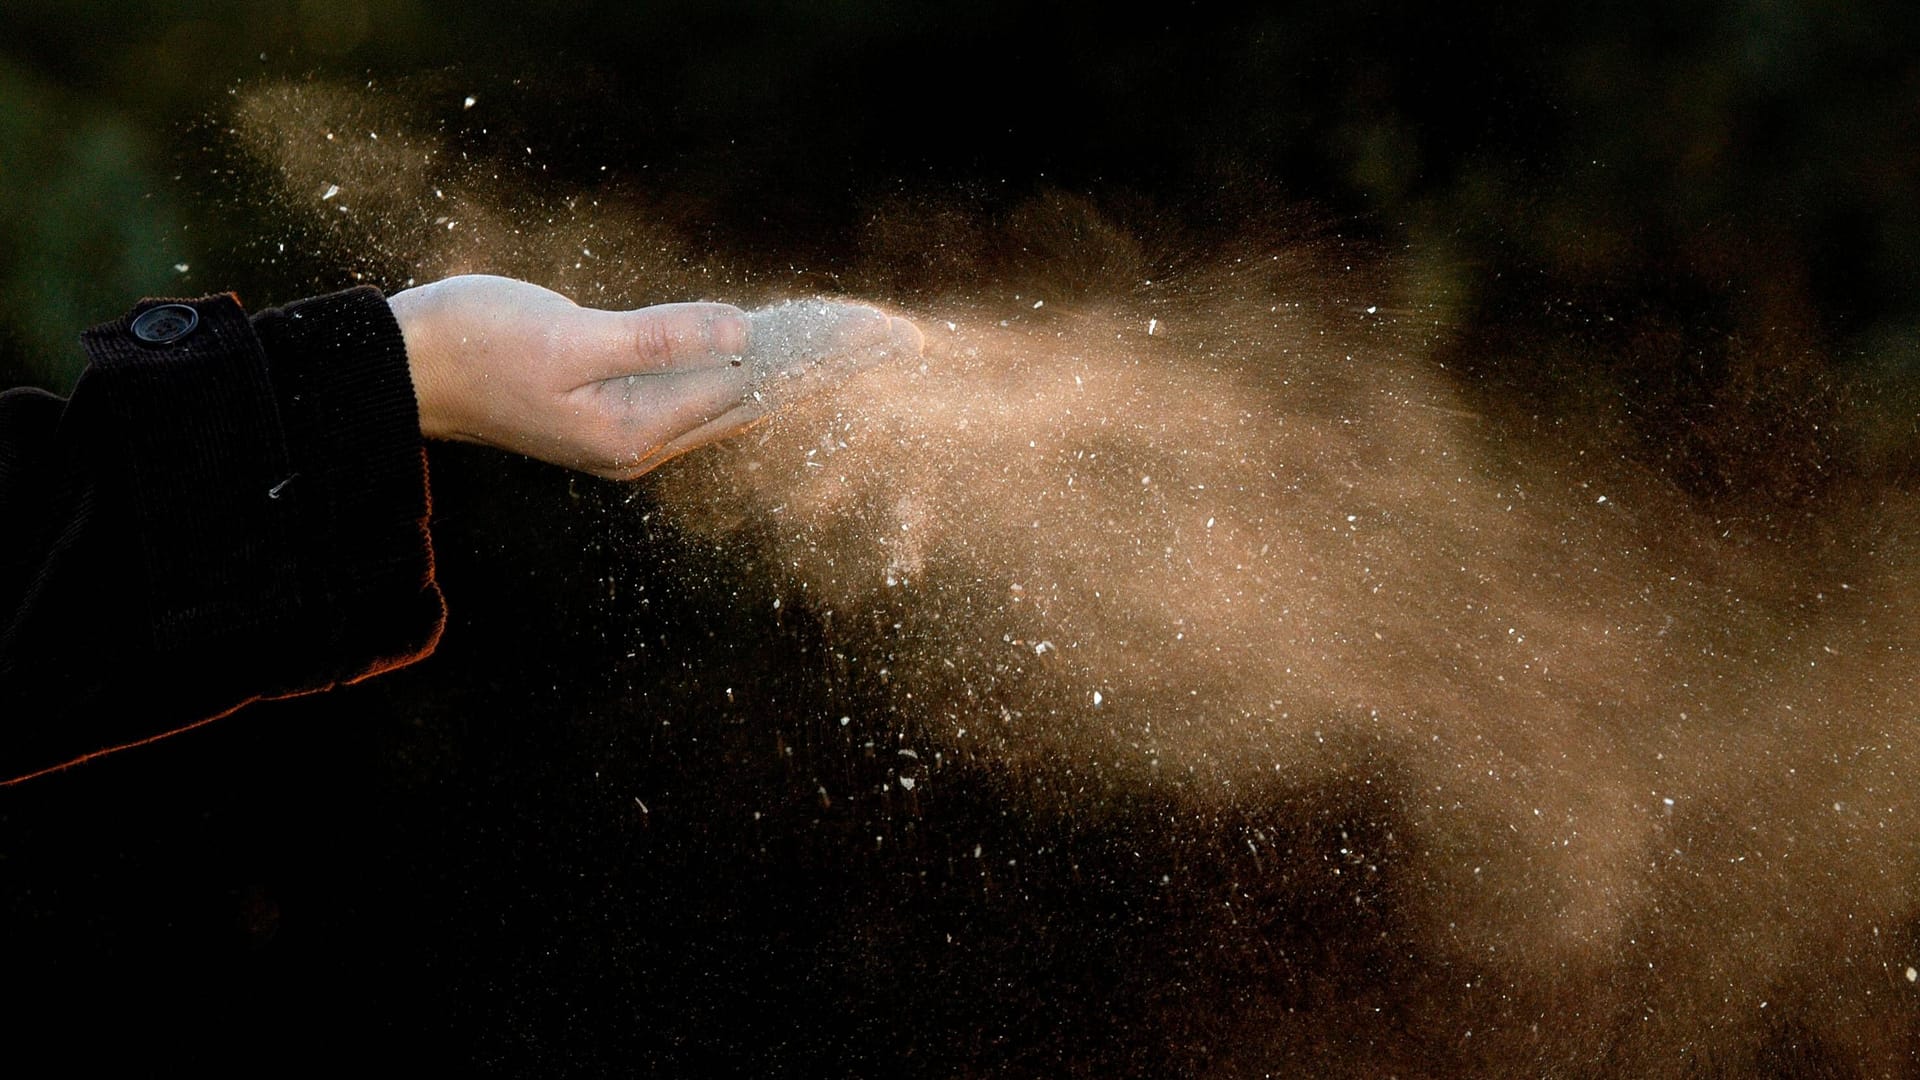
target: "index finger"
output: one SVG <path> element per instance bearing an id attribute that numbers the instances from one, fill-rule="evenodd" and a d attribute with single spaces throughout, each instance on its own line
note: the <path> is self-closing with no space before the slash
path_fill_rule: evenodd
<path id="1" fill-rule="evenodd" d="M 659 374 L 739 365 L 747 344 L 748 324 L 744 311 L 730 304 L 694 302 L 664 304 L 628 311 L 579 310 L 578 324 L 564 344 L 575 386 L 633 375 Z"/>

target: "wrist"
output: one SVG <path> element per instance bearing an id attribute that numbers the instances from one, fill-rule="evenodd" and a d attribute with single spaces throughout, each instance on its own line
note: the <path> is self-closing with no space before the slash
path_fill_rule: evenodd
<path id="1" fill-rule="evenodd" d="M 389 307 L 401 329 L 417 406 L 420 431 L 424 438 L 443 439 L 456 437 L 447 410 L 446 372 L 440 324 L 443 320 L 432 284 L 402 291 L 387 298 Z"/>

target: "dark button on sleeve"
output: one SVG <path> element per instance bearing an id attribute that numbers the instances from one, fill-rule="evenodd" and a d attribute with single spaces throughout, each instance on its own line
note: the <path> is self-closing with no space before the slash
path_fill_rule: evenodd
<path id="1" fill-rule="evenodd" d="M 131 325 L 132 334 L 141 341 L 151 344 L 167 344 L 178 340 L 193 332 L 199 323 L 199 313 L 192 307 L 180 304 L 165 304 L 148 309 L 135 318 Z"/>

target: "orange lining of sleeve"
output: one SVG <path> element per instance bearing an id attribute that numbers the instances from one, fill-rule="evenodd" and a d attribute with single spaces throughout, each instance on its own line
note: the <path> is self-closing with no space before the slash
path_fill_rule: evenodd
<path id="1" fill-rule="evenodd" d="M 446 627 L 447 611 L 444 595 L 438 588 L 434 554 L 429 534 L 425 537 L 427 565 L 426 586 L 432 590 L 438 607 L 435 623 L 422 647 L 411 653 L 375 661 L 366 671 L 340 682 L 283 695 L 260 695 L 246 699 L 215 714 L 158 734 L 85 753 L 63 762 L 0 781 L 0 790 L 72 768 L 102 757 L 146 745 L 205 726 L 261 701 L 288 700 L 331 690 L 343 685 L 352 685 L 412 664 L 426 658 L 436 650 Z M 430 488 L 427 495 L 428 519 L 431 515 Z M 426 518 L 419 523 L 424 534 L 427 529 Z"/>
<path id="2" fill-rule="evenodd" d="M 75 767 L 105 756 L 140 747 L 196 729 L 224 718 L 250 705 L 263 701 L 287 700 L 328 691 L 344 685 L 352 685 L 409 665 L 425 658 L 437 648 L 446 625 L 446 611 L 444 597 L 440 597 L 440 612 L 429 638 L 419 650 L 409 654 L 380 660 L 360 674 L 340 682 L 282 695 L 262 695 L 246 699 L 218 713 L 167 731 L 128 742 L 88 752 L 60 763 L 0 781 L 0 788 L 10 787 Z"/>

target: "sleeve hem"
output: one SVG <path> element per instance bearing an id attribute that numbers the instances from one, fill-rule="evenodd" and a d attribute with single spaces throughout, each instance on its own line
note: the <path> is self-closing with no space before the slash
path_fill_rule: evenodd
<path id="1" fill-rule="evenodd" d="M 353 681 L 406 663 L 431 650 L 444 623 L 444 608 L 434 576 L 433 555 L 427 527 L 430 499 L 417 405 L 400 328 L 382 294 L 368 286 L 264 311 L 254 319 L 286 431 L 290 468 L 276 499 L 291 501 L 309 537 L 303 571 L 303 590 L 330 613 L 319 655 L 341 658 L 327 674 L 329 683 Z"/>

